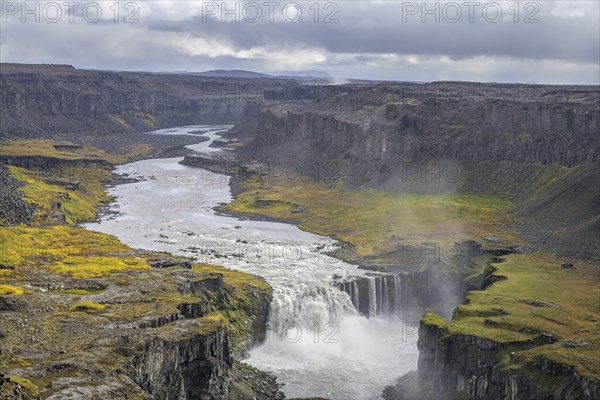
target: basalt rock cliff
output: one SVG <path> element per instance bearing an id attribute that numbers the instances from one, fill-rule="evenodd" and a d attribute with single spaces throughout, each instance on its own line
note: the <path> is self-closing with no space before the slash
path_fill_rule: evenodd
<path id="1" fill-rule="evenodd" d="M 350 187 L 373 187 L 395 192 L 434 193 L 472 193 L 501 195 L 514 201 L 524 222 L 523 231 L 533 243 L 578 257 L 599 257 L 600 246 L 590 233 L 600 230 L 600 195 L 590 182 L 600 180 L 600 143 L 598 139 L 600 108 L 600 89 L 596 86 L 561 86 L 486 84 L 462 82 L 439 82 L 428 84 L 411 84 L 343 85 L 327 91 L 323 99 L 310 103 L 263 105 L 249 104 L 236 131 L 252 133 L 254 139 L 238 151 L 243 160 L 260 162 L 282 170 L 290 169 L 312 179 L 329 182 L 341 179 Z M 572 210 L 557 217 L 563 222 L 574 214 L 576 222 L 559 233 L 553 221 L 559 209 Z M 586 199 L 577 210 L 573 210 L 573 196 Z"/>
<path id="2" fill-rule="evenodd" d="M 99 134 L 150 131 L 158 128 L 194 124 L 232 123 L 240 120 L 244 106 L 249 100 L 266 102 L 293 101 L 318 96 L 306 84 L 287 79 L 209 77 L 190 74 L 167 74 L 80 70 L 68 65 L 44 65 L 0 64 L 0 117 L 2 121 L 0 137 L 46 137 L 57 134 L 72 133 Z"/>

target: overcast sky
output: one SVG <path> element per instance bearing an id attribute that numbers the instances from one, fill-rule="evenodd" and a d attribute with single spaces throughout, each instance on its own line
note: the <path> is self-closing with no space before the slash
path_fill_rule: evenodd
<path id="1" fill-rule="evenodd" d="M 28 2 L 26 11 L 22 6 L 22 1 L 2 1 L 1 12 L 1 62 L 43 63 L 67 63 L 80 68 L 157 71 L 201 71 L 213 69 L 245 69 L 263 72 L 312 70 L 323 71 L 335 77 L 416 81 L 453 80 L 548 83 L 600 83 L 600 17 L 599 0 L 493 2 L 485 1 L 427 2 L 425 11 L 422 1 L 277 1 L 236 2 L 166 1 L 94 2 L 80 1 L 76 5 L 64 0 L 53 2 Z"/>

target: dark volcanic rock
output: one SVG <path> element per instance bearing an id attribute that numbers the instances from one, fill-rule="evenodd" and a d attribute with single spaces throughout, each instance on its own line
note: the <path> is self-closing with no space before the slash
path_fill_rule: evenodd
<path id="1" fill-rule="evenodd" d="M 1 373 L 0 374 L 0 400 L 38 400 L 41 398 L 39 396 L 31 394 L 27 389 L 12 381 L 11 381 L 9 377 Z"/>
<path id="2" fill-rule="evenodd" d="M 36 209 L 35 206 L 23 200 L 22 195 L 19 190 L 23 183 L 13 178 L 5 166 L 0 165 L 0 225 L 13 225 L 22 223 L 25 224 L 29 223 Z"/>
<path id="3" fill-rule="evenodd" d="M 162 257 L 149 260 L 148 263 L 151 267 L 158 268 L 167 268 L 177 266 L 187 269 L 191 269 L 192 265 L 191 261 L 187 259 L 180 258 L 174 257 Z"/>
<path id="4" fill-rule="evenodd" d="M 546 379 L 552 379 L 553 384 L 544 384 L 544 379 L 532 379 L 529 374 L 524 374 L 522 369 L 503 369 L 500 352 L 503 345 L 489 338 L 482 338 L 470 335 L 458 334 L 447 335 L 441 328 L 420 323 L 418 344 L 419 352 L 419 362 L 418 377 L 419 385 L 426 385 L 435 393 L 463 393 L 470 396 L 494 400 L 507 399 L 513 400 L 550 399 L 572 400 L 579 399 L 592 400 L 600 397 L 600 382 L 588 380 L 577 373 L 572 366 L 555 364 L 542 359 L 526 364 L 523 368 L 534 374 L 544 375 Z"/>
<path id="5" fill-rule="evenodd" d="M 168 400 L 212 398 L 210 399 L 228 399 L 230 378 L 228 372 L 233 363 L 229 341 L 229 333 L 222 327 L 209 334 L 193 335 L 187 338 L 171 338 L 163 336 L 157 336 L 141 345 L 132 360 L 125 368 L 126 374 L 143 389 L 157 398 Z M 194 321 L 183 321 L 183 323 L 198 323 Z"/>
<path id="6" fill-rule="evenodd" d="M 11 296 L 0 296 L 0 311 L 23 311 L 27 310 L 30 306 L 27 301 L 17 297 Z"/>
<path id="7" fill-rule="evenodd" d="M 278 87 L 285 88 L 286 83 L 300 86 L 304 84 L 293 79 L 275 78 L 252 78 L 200 76 L 188 74 L 166 74 L 81 70 L 66 66 L 9 64 L 2 63 L 0 67 L 0 119 L 2 123 L 0 137 L 46 137 L 59 134 L 80 136 L 91 133 L 109 135 L 115 132 L 143 132 L 165 127 L 199 124 L 217 124 L 238 122 L 241 118 L 243 107 L 250 101 L 273 101 L 290 100 L 268 88 Z M 247 94 L 249 87 L 254 95 Z"/>

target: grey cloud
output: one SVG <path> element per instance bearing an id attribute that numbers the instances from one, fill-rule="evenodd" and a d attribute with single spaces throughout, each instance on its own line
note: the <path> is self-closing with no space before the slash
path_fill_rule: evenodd
<path id="1" fill-rule="evenodd" d="M 200 70 L 217 68 L 271 70 L 276 60 L 269 56 L 246 58 L 219 55 L 211 57 L 186 54 L 181 48 L 182 43 L 192 37 L 214 41 L 238 51 L 263 48 L 282 53 L 312 49 L 322 52 L 325 58 L 321 63 L 312 63 L 308 69 L 326 69 L 331 75 L 380 79 L 404 79 L 427 80 L 439 78 L 452 79 L 478 79 L 504 81 L 525 81 L 536 75 L 554 83 L 583 82 L 598 83 L 600 51 L 599 5 L 594 2 L 562 2 L 562 7 L 558 12 L 554 2 L 540 2 L 539 23 L 527 24 L 503 20 L 497 23 L 489 23 L 478 17 L 473 24 L 464 19 L 454 25 L 445 21 L 421 23 L 417 15 L 402 22 L 400 3 L 390 2 L 370 3 L 363 1 L 340 3 L 337 24 L 314 23 L 307 18 L 296 24 L 284 22 L 268 23 L 265 18 L 259 23 L 224 23 L 211 19 L 207 22 L 184 6 L 167 20 L 159 13 L 140 13 L 140 24 L 116 24 L 105 20 L 100 23 L 49 24 L 13 23 L 2 24 L 2 62 L 52 62 L 69 63 L 89 68 L 155 70 Z M 566 18 L 564 12 L 583 6 L 587 12 L 586 16 Z M 478 62 L 482 70 L 468 70 L 469 62 Z M 408 55 L 418 55 L 418 65 L 406 61 Z M 481 57 L 498 60 L 495 64 L 482 62 Z M 295 69 L 293 59 L 283 69 Z M 442 55 L 451 62 L 441 62 Z M 380 67 L 374 68 L 366 63 L 374 63 Z"/>

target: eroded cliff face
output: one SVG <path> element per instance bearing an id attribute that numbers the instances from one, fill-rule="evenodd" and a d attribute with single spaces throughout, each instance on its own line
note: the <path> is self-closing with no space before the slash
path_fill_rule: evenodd
<path id="1" fill-rule="evenodd" d="M 152 394 L 156 398 L 168 400 L 185 399 L 227 399 L 230 385 L 229 371 L 233 364 L 233 359 L 229 342 L 229 333 L 224 327 L 220 327 L 213 332 L 192 334 L 188 336 L 179 334 L 173 337 L 165 336 L 157 336 L 147 341 L 137 349 L 136 353 L 125 367 L 125 373 L 145 391 Z M 186 321 L 186 327 L 174 325 L 171 332 L 176 332 L 178 328 L 194 332 L 193 322 Z"/>
<path id="2" fill-rule="evenodd" d="M 348 92 L 329 96 L 322 102 L 314 105 L 277 105 L 262 110 L 248 109 L 258 123 L 247 123 L 247 128 L 256 132 L 255 141 L 242 154 L 266 162 L 334 162 L 339 169 L 340 176 L 355 184 L 401 184 L 394 176 L 402 176 L 407 163 L 429 161 L 463 163 L 476 163 L 484 161 L 503 161 L 525 163 L 558 164 L 568 166 L 597 161 L 600 153 L 596 139 L 598 128 L 600 92 L 597 87 L 545 87 L 525 88 L 514 85 L 502 85 L 498 91 L 493 90 L 496 86 L 485 84 L 447 84 L 417 85 L 387 84 L 359 90 L 349 87 Z M 442 94 L 454 87 L 473 92 L 457 97 Z"/>
<path id="3" fill-rule="evenodd" d="M 38 134 L 85 131 L 113 132 L 144 131 L 170 126 L 199 123 L 220 123 L 237 121 L 241 115 L 242 101 L 234 98 L 224 99 L 219 95 L 209 91 L 210 81 L 183 76 L 84 71 L 65 68 L 42 68 L 37 71 L 23 72 L 3 65 L 0 81 L 3 90 L 0 99 L 0 110 L 3 122 L 2 133 L 6 136 L 34 136 Z"/>
<path id="4" fill-rule="evenodd" d="M 464 334 L 449 334 L 441 328 L 421 321 L 418 340 L 419 356 L 418 379 L 420 383 L 431 385 L 432 391 L 446 393 L 464 393 L 470 396 L 494 400 L 549 399 L 597 399 L 600 395 L 600 384 L 583 377 L 571 366 L 551 363 L 544 359 L 535 360 L 527 363 L 517 370 L 508 368 L 500 353 L 504 345 L 491 339 Z"/>
<path id="5" fill-rule="evenodd" d="M 533 86 L 443 82 L 428 84 L 382 84 L 369 87 L 354 85 L 340 86 L 315 104 L 279 104 L 266 107 L 248 106 L 237 131 L 252 131 L 255 139 L 238 151 L 244 161 L 256 161 L 318 181 L 333 182 L 340 179 L 351 188 L 372 187 L 394 192 L 431 193 L 469 193 L 501 195 L 514 201 L 524 219 L 523 232 L 532 242 L 575 257 L 599 257 L 600 248 L 597 242 L 590 240 L 590 232 L 598 228 L 600 212 L 598 192 L 589 185 L 581 183 L 600 179 L 600 144 L 597 139 L 600 111 L 600 88 L 592 86 Z M 566 230 L 559 231 L 552 222 L 556 208 L 571 209 L 575 202 L 567 200 L 574 192 L 586 199 L 583 211 L 568 211 L 561 220 L 561 226 L 569 225 Z M 557 199 L 561 207 L 550 205 L 548 199 Z M 564 219 L 578 220 L 576 225 Z"/>
<path id="6" fill-rule="evenodd" d="M 2 122 L 0 137 L 47 137 L 53 134 L 87 133 L 140 132 L 166 127 L 196 124 L 233 123 L 241 119 L 243 108 L 248 101 L 276 102 L 299 99 L 303 97 L 313 98 L 312 90 L 301 89 L 303 84 L 289 79 L 262 79 L 206 77 L 189 74 L 164 74 L 79 70 L 67 65 L 36 65 L 2 64 L 0 70 L 0 115 Z"/>

